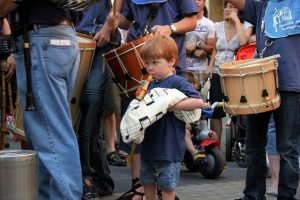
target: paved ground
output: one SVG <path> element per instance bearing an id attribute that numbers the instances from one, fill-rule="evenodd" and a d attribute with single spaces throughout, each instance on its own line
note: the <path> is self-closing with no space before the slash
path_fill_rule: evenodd
<path id="1" fill-rule="evenodd" d="M 214 179 L 205 179 L 199 172 L 193 173 L 187 171 L 184 165 L 182 167 L 181 174 L 180 185 L 177 189 L 177 196 L 182 200 L 232 200 L 238 198 L 242 196 L 242 192 L 244 185 L 244 180 L 246 169 L 238 167 L 235 162 L 229 162 L 227 167 L 218 178 Z M 111 166 L 111 173 L 113 178 L 115 182 L 115 191 L 113 195 L 96 199 L 94 200 L 115 200 L 125 192 L 130 189 L 131 181 L 130 171 L 130 167 L 117 167 Z M 20 147 L 19 143 L 13 142 L 11 140 L 11 149 L 19 149 Z M 268 196 L 267 197 L 268 200 L 275 200 L 276 198 Z M 300 200 L 300 194 L 297 194 L 296 198 Z M 300 187 L 298 185 L 298 191 L 300 191 Z M 267 178 L 267 185 L 269 181 Z"/>
<path id="2" fill-rule="evenodd" d="M 224 170 L 220 177 L 214 180 L 206 179 L 199 173 L 194 173 L 188 172 L 184 166 L 182 166 L 181 179 L 180 185 L 177 190 L 177 196 L 182 200 L 232 200 L 242 196 L 242 192 L 244 185 L 244 181 L 245 173 L 246 169 L 238 167 L 235 162 L 228 162 L 228 168 Z M 129 176 L 130 172 L 129 167 L 111 167 L 113 177 L 115 181 L 116 187 L 116 192 L 111 196 L 99 198 L 105 200 L 114 200 L 130 188 L 131 181 Z M 267 196 L 267 200 L 275 200 L 275 197 Z M 300 199 L 300 195 L 298 194 L 296 199 Z M 267 184 L 269 183 L 269 179 L 267 179 Z"/>

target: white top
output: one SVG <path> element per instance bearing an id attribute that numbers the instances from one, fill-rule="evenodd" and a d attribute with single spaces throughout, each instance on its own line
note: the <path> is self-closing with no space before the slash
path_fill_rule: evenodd
<path id="1" fill-rule="evenodd" d="M 225 22 L 223 21 L 221 22 L 217 22 L 215 23 L 216 33 L 216 40 L 217 38 L 216 46 L 217 52 L 215 58 L 215 66 L 217 66 L 217 67 L 224 63 L 229 62 L 234 60 L 234 56 L 236 52 L 240 46 L 239 38 L 237 33 L 232 37 L 230 41 L 226 41 L 225 28 Z M 245 21 L 242 25 L 243 30 L 245 30 L 253 26 L 249 23 Z M 217 70 L 216 67 L 214 67 L 214 72 L 218 71 Z"/>
<path id="2" fill-rule="evenodd" d="M 215 30 L 214 23 L 206 17 L 202 17 L 201 19 L 197 20 L 197 26 L 195 30 L 187 33 L 186 36 L 186 42 L 193 42 L 191 41 L 201 42 L 201 44 L 207 44 L 207 39 L 210 38 L 214 38 L 215 36 Z M 198 70 L 206 70 L 208 63 L 208 58 L 200 59 L 188 56 L 187 57 L 187 62 L 188 70 L 193 70 L 191 71 Z"/>

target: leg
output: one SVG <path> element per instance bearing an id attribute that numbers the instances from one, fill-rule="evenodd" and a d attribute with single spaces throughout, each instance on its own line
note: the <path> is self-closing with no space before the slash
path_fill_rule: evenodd
<path id="1" fill-rule="evenodd" d="M 268 141 L 267 145 L 266 150 L 268 156 L 269 164 L 269 169 L 271 177 L 270 185 L 269 186 L 267 190 L 267 194 L 269 195 L 273 195 L 277 196 L 278 192 L 278 183 L 279 175 L 280 161 L 280 157 L 277 151 L 276 144 L 276 132 L 274 119 L 272 114 L 270 121 L 268 129 Z"/>
<path id="2" fill-rule="evenodd" d="M 156 184 L 146 184 L 148 185 L 144 185 L 145 195 L 146 199 L 149 200 L 157 200 L 157 194 L 156 196 L 157 190 Z"/>
<path id="3" fill-rule="evenodd" d="M 32 64 L 32 87 L 35 101 L 36 111 L 32 112 L 23 112 L 23 120 L 24 130 L 34 150 L 38 151 L 40 168 L 39 173 L 39 199 L 80 199 L 82 196 L 82 181 L 78 145 L 71 121 L 68 98 L 75 81 L 75 76 L 78 70 L 79 56 L 79 52 L 77 46 L 77 40 L 74 31 L 71 27 L 52 27 L 30 32 L 30 39 L 32 46 L 31 52 L 35 55 L 31 58 Z M 18 86 L 22 107 L 25 108 L 26 91 L 25 70 L 21 54 L 17 54 L 16 58 L 18 65 L 17 75 L 18 81 Z M 60 36 L 60 40 L 64 35 L 66 40 L 70 40 L 71 44 L 64 47 L 57 47 L 54 45 L 47 45 L 50 39 L 55 38 L 51 33 L 55 33 Z"/>
<path id="4" fill-rule="evenodd" d="M 267 132 L 269 120 L 271 112 L 266 112 L 268 113 L 264 113 L 253 115 L 249 115 L 247 120 L 246 141 L 246 157 L 248 165 L 246 175 L 246 183 L 244 191 L 244 195 L 249 199 L 256 199 L 261 200 L 265 199 L 266 181 L 267 166 L 266 165 L 266 153 L 265 148 L 267 141 Z"/>
<path id="5" fill-rule="evenodd" d="M 278 199 L 295 199 L 295 195 L 296 193 L 299 180 L 299 170 L 298 155 L 300 126 L 300 93 L 281 92 L 281 107 L 274 112 L 274 121 L 275 119 L 277 138 L 276 137 L 277 145 L 277 149 L 281 157 L 280 162 L 279 182 L 278 189 Z"/>
<path id="6" fill-rule="evenodd" d="M 216 133 L 218 137 L 219 141 L 221 141 L 222 133 L 222 118 L 214 118 L 212 119 L 211 120 L 211 126 L 213 131 L 216 132 Z"/>

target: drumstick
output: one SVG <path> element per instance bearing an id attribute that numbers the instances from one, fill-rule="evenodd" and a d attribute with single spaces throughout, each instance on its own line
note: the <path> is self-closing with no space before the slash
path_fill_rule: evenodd
<path id="1" fill-rule="evenodd" d="M 268 61 L 274 59 L 281 57 L 280 54 L 276 54 L 276 55 L 271 56 L 259 59 L 255 59 L 251 61 L 247 62 L 232 66 L 232 67 L 239 68 L 246 67 L 250 65 L 259 63 Z"/>

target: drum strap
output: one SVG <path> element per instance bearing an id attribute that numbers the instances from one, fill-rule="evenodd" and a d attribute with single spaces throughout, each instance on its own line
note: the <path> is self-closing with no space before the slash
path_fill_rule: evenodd
<path id="1" fill-rule="evenodd" d="M 151 3 L 150 5 L 149 12 L 146 19 L 143 31 L 141 29 L 140 25 L 138 23 L 134 23 L 134 28 L 139 31 L 139 32 L 141 36 L 145 36 L 145 35 L 149 34 L 149 30 L 148 30 L 150 22 L 154 19 L 158 12 L 159 7 L 160 3 Z"/>

